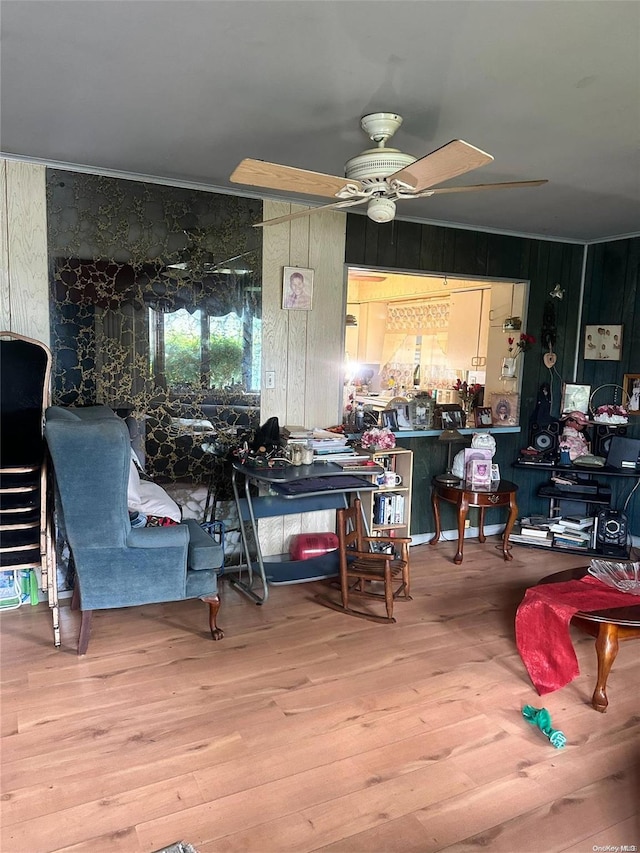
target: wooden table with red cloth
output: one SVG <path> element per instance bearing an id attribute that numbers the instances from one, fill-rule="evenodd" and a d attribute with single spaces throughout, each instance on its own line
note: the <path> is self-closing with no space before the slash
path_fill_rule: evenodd
<path id="1" fill-rule="evenodd" d="M 596 637 L 596 649 L 598 657 L 598 679 L 592 700 L 594 709 L 604 712 L 608 704 L 605 690 L 607 677 L 617 653 L 618 640 L 640 637 L 640 597 L 632 593 L 618 591 L 588 574 L 587 567 L 557 573 L 542 579 L 537 586 L 528 589 L 517 611 L 515 622 L 516 645 L 538 695 L 544 695 L 563 687 L 579 675 L 579 666 L 569 631 L 570 622 Z"/>

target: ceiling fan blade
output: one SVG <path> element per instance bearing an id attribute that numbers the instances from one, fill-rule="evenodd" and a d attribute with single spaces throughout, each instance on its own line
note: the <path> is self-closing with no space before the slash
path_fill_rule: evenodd
<path id="1" fill-rule="evenodd" d="M 236 168 L 230 177 L 230 181 L 253 186 L 298 193 L 302 195 L 316 195 L 326 197 L 333 197 L 348 184 L 361 187 L 360 181 L 348 180 L 344 177 L 329 175 L 253 159 L 244 159 Z"/>
<path id="2" fill-rule="evenodd" d="M 351 207 L 368 201 L 370 199 L 366 198 L 351 199 L 334 203 L 311 208 L 295 212 L 291 214 L 285 215 L 254 224 L 253 227 L 257 228 L 279 224 L 303 216 L 307 216 L 320 211 L 332 209 L 339 209 L 347 207 Z"/>
<path id="3" fill-rule="evenodd" d="M 470 192 L 488 190 L 522 188 L 539 186 L 548 183 L 548 180 L 535 180 L 531 181 L 523 181 L 496 183 L 476 185 L 459 186 L 447 188 L 430 189 L 420 193 L 399 196 L 403 199 L 408 198 L 413 198 L 426 197 L 438 194 Z"/>
<path id="4" fill-rule="evenodd" d="M 452 178 L 478 168 L 493 161 L 494 157 L 462 140 L 453 140 L 388 177 L 387 182 L 400 181 L 410 186 L 418 192 L 429 187 L 442 183 Z"/>

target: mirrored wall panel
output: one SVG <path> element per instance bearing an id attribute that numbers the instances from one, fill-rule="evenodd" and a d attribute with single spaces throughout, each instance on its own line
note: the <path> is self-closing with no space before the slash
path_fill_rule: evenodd
<path id="1" fill-rule="evenodd" d="M 251 226 L 262 219 L 262 201 L 149 183 L 49 169 L 47 175 L 49 261 L 50 265 L 54 403 L 65 406 L 108 405 L 127 419 L 137 451 L 144 458 L 148 474 L 161 481 L 184 479 L 205 483 L 211 468 L 211 449 L 223 449 L 237 439 L 238 433 L 259 423 L 261 361 L 261 230 Z"/>

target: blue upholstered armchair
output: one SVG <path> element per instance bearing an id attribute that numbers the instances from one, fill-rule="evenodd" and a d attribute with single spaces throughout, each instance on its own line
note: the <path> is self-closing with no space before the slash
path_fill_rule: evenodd
<path id="1" fill-rule="evenodd" d="M 75 566 L 76 578 L 71 606 L 82 610 L 78 655 L 84 655 L 89 644 L 92 611 L 199 597 L 209 604 L 209 623 L 213 640 L 221 639 L 224 635 L 215 622 L 219 608 L 217 577 L 223 566 L 223 548 L 204 532 L 195 520 L 189 519 L 175 526 L 132 528 L 128 510 L 128 483 L 131 460 L 130 435 L 124 422 L 106 406 L 73 409 L 52 407 L 46 410 L 45 435 L 55 476 L 57 521 L 62 534 L 68 542 Z"/>

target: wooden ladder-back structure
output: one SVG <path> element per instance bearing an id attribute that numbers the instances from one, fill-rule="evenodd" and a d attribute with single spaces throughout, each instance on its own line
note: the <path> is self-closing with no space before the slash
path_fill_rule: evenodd
<path id="1" fill-rule="evenodd" d="M 55 549 L 53 545 L 52 518 L 46 449 L 43 434 L 44 412 L 50 401 L 51 351 L 42 342 L 8 331 L 1 331 L 0 336 L 0 531 L 2 538 L 0 549 L 0 572 L 3 584 L 2 609 L 18 608 L 23 600 L 23 583 L 28 582 L 32 601 L 39 588 L 47 591 L 49 603 L 53 613 L 54 643 L 60 645 L 58 614 Z"/>

